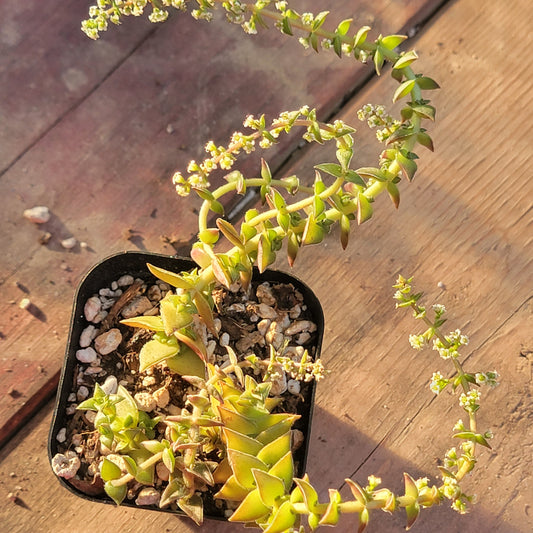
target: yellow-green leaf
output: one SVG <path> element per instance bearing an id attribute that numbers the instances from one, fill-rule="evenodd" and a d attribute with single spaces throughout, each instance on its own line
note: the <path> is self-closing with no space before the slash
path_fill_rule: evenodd
<path id="1" fill-rule="evenodd" d="M 174 356 L 179 352 L 179 345 L 171 345 L 159 342 L 158 340 L 150 340 L 141 349 L 139 356 L 139 371 L 142 372 L 154 365 L 164 360 Z"/>
<path id="2" fill-rule="evenodd" d="M 131 327 L 134 327 L 148 329 L 152 331 L 160 332 L 164 331 L 164 327 L 163 322 L 160 316 L 139 316 L 134 318 L 126 319 L 120 321 L 121 323 Z"/>
<path id="3" fill-rule="evenodd" d="M 255 481 L 252 473 L 252 469 L 267 471 L 268 469 L 267 465 L 254 456 L 246 453 L 234 450 L 228 450 L 228 460 L 238 483 L 245 488 L 252 490 L 255 486 Z"/>
<path id="4" fill-rule="evenodd" d="M 270 524 L 264 531 L 264 533 L 280 533 L 284 532 L 293 526 L 296 520 L 296 515 L 293 511 L 290 501 L 285 501 L 279 508 Z"/>
<path id="5" fill-rule="evenodd" d="M 171 370 L 181 375 L 188 376 L 196 376 L 201 378 L 205 378 L 205 364 L 201 358 L 192 350 L 187 345 L 182 345 L 179 352 L 174 356 L 166 358 L 166 364 Z"/>
<path id="6" fill-rule="evenodd" d="M 151 264 L 146 264 L 151 273 L 158 278 L 174 287 L 183 289 L 188 290 L 194 287 L 192 284 L 184 279 L 181 275 L 155 266 Z"/>
<path id="7" fill-rule="evenodd" d="M 287 432 L 262 448 L 256 456 L 267 465 L 272 466 L 280 460 L 286 453 L 290 451 L 290 432 Z"/>
<path id="8" fill-rule="evenodd" d="M 266 472 L 260 470 L 254 469 L 252 473 L 253 473 L 255 479 L 258 492 L 264 505 L 268 507 L 273 507 L 280 498 L 286 494 L 285 486 L 283 480 Z"/>
<path id="9" fill-rule="evenodd" d="M 121 477 L 122 473 L 121 468 L 113 462 L 104 457 L 101 468 L 100 475 L 102 479 L 106 482 Z"/>
<path id="10" fill-rule="evenodd" d="M 228 520 L 231 522 L 252 522 L 257 521 L 269 513 L 270 509 L 263 502 L 258 490 L 251 490 L 244 499 Z"/>

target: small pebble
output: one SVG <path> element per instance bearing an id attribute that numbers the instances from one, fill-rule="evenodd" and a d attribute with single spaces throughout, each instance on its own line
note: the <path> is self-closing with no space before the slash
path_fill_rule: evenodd
<path id="1" fill-rule="evenodd" d="M 154 410 L 157 406 L 157 402 L 151 394 L 143 392 L 135 394 L 134 398 L 136 403 L 139 410 L 146 412 L 150 412 Z"/>
<path id="2" fill-rule="evenodd" d="M 82 332 L 80 336 L 79 345 L 83 348 L 88 347 L 97 335 L 98 331 L 93 325 L 88 325 Z"/>
<path id="3" fill-rule="evenodd" d="M 77 472 L 80 467 L 81 463 L 76 453 L 72 451 L 68 451 L 64 454 L 57 454 L 53 457 L 51 462 L 53 471 L 57 476 L 69 479 L 75 476 Z"/>
<path id="4" fill-rule="evenodd" d="M 66 440 L 66 429 L 67 428 L 63 427 L 58 432 L 56 436 L 56 440 L 60 443 L 64 443 Z"/>
<path id="5" fill-rule="evenodd" d="M 66 249 L 70 249 L 74 248 L 77 244 L 77 239 L 73 237 L 68 238 L 64 239 L 61 242 L 61 246 Z"/>
<path id="6" fill-rule="evenodd" d="M 89 389 L 85 386 L 80 386 L 78 389 L 76 396 L 78 401 L 82 401 L 88 398 L 89 396 Z"/>
<path id="7" fill-rule="evenodd" d="M 220 336 L 220 340 L 219 342 L 220 346 L 224 347 L 229 345 L 230 337 L 228 333 L 226 332 L 225 332 Z"/>
<path id="8" fill-rule="evenodd" d="M 94 297 L 89 298 L 86 303 L 84 307 L 84 314 L 87 321 L 92 322 L 99 314 L 101 310 L 101 300 L 96 296 L 92 296 Z"/>
<path id="9" fill-rule="evenodd" d="M 77 360 L 83 363 L 87 364 L 94 363 L 98 357 L 96 352 L 91 346 L 81 349 L 76 352 L 76 356 Z"/>
<path id="10" fill-rule="evenodd" d="M 23 298 L 19 303 L 19 307 L 22 309 L 26 310 L 30 309 L 32 304 L 29 298 Z"/>
<path id="11" fill-rule="evenodd" d="M 117 378 L 113 375 L 109 375 L 101 386 L 101 388 L 107 395 L 116 394 L 118 387 L 118 383 Z"/>
<path id="12" fill-rule="evenodd" d="M 96 351 L 102 355 L 106 355 L 116 350 L 122 341 L 122 335 L 119 329 L 113 328 L 108 331 L 102 334 L 95 338 L 94 344 Z"/>
<path id="13" fill-rule="evenodd" d="M 153 487 L 144 487 L 139 493 L 135 501 L 136 505 L 140 506 L 149 505 L 155 505 L 159 504 L 160 498 L 160 493 Z"/>
<path id="14" fill-rule="evenodd" d="M 287 388 L 288 392 L 296 396 L 300 394 L 300 387 L 301 389 L 300 383 L 298 380 L 290 379 L 287 383 Z"/>
<path id="15" fill-rule="evenodd" d="M 133 276 L 129 275 L 124 275 L 117 280 L 117 285 L 120 287 L 124 287 L 133 284 L 134 280 Z"/>
<path id="16" fill-rule="evenodd" d="M 48 207 L 44 206 L 37 206 L 29 209 L 27 209 L 23 212 L 23 216 L 32 222 L 38 224 L 40 224 L 48 222 L 51 216 Z"/>
<path id="17" fill-rule="evenodd" d="M 168 404 L 170 400 L 170 395 L 168 390 L 164 387 L 162 387 L 154 392 L 153 395 L 158 407 L 162 409 L 166 407 Z"/>

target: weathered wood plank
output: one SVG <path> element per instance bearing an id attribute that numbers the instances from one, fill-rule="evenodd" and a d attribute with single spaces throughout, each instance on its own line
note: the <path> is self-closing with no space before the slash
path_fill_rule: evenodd
<path id="1" fill-rule="evenodd" d="M 155 28 L 146 21 L 138 19 L 133 21 L 130 28 L 116 28 L 107 39 L 88 47 L 87 39 L 80 30 L 80 21 L 87 16 L 89 2 L 62 2 L 58 0 L 47 1 L 46 6 L 37 0 L 24 1 L 7 0 L 2 3 L 3 13 L 0 34 L 0 115 L 2 122 L 0 133 L 0 175 L 71 109 L 77 105 L 109 75 Z"/>
<path id="2" fill-rule="evenodd" d="M 272 116 L 287 108 L 297 108 L 304 103 L 319 107 L 322 113 L 329 113 L 368 71 L 347 60 L 340 61 L 331 54 L 321 54 L 302 62 L 300 45 L 294 40 L 280 38 L 274 32 L 247 39 L 239 28 L 222 22 L 212 24 L 200 23 L 181 13 L 148 35 L 144 25 L 135 26 L 132 39 L 123 32 L 114 38 L 115 27 L 96 44 L 77 33 L 82 12 L 50 10 L 51 22 L 29 19 L 42 48 L 35 63 L 33 33 L 28 29 L 29 45 L 19 48 L 21 56 L 7 63 L 5 91 L 15 94 L 15 104 L 2 103 L 12 144 L 7 145 L 5 160 L 11 163 L 0 184 L 2 231 L 0 235 L 2 291 L 0 318 L 2 357 L 0 364 L 0 390 L 17 392 L 0 403 L 0 428 L 10 420 L 42 387 L 61 364 L 74 286 L 91 264 L 116 251 L 138 247 L 172 254 L 176 250 L 161 239 L 176 240 L 178 249 L 195 234 L 194 218 L 173 193 L 169 177 L 175 167 L 184 168 L 190 158 L 201 156 L 204 143 L 213 136 L 217 143 L 224 143 L 248 113 L 266 112 Z M 396 2 L 389 9 L 390 2 L 355 5 L 347 0 L 338 0 L 339 12 L 366 24 L 372 11 L 381 17 L 375 31 L 393 32 L 420 19 L 437 1 Z M 54 213 L 50 222 L 37 229 L 21 217 L 25 208 L 45 204 Z M 90 80 L 72 92 L 63 80 L 75 67 Z M 89 244 L 89 249 L 63 250 L 59 242 L 69 235 Z M 18 308 L 16 304 L 27 295 L 39 310 L 39 319 Z M 275 154 L 273 168 L 295 147 L 286 141 Z M 43 118 L 29 132 L 25 130 L 37 109 Z M 36 242 L 46 230 L 52 236 L 46 247 Z M 65 57 L 57 54 L 73 39 L 75 46 Z M 16 22 L 22 29 L 25 11 L 18 7 Z M 95 66 L 110 47 L 109 58 L 101 65 Z M 25 92 L 30 79 L 36 94 Z M 335 82 L 324 83 L 324 75 Z M 0 440 L 9 436 L 6 428 Z M 128 28 L 137 21 L 127 20 Z"/>

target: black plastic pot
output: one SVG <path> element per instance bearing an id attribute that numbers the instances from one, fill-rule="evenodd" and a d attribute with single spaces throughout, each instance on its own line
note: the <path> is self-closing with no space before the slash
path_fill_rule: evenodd
<path id="1" fill-rule="evenodd" d="M 108 287 L 121 276 L 128 274 L 148 282 L 157 280 L 149 271 L 146 264 L 150 263 L 158 267 L 175 272 L 192 270 L 197 265 L 191 260 L 150 253 L 129 251 L 114 255 L 100 262 L 88 272 L 79 285 L 75 297 L 68 340 L 48 442 L 48 453 L 50 462 L 59 451 L 57 435 L 61 428 L 65 427 L 67 419 L 66 410 L 69 396 L 73 389 L 74 372 L 78 362 L 75 355 L 79 347 L 79 339 L 82 331 L 89 324 L 84 315 L 84 306 L 88 298 L 98 293 L 101 288 Z M 319 357 L 323 335 L 324 323 L 322 308 L 316 296 L 304 283 L 289 274 L 279 271 L 269 270 L 261 274 L 257 270 L 254 274 L 254 282 L 271 282 L 290 283 L 302 293 L 305 303 L 313 321 L 317 326 L 315 357 Z M 306 438 L 304 445 L 293 453 L 296 467 L 295 474 L 300 478 L 305 472 L 316 383 L 312 381 L 304 402 L 309 408 L 307 412 L 303 413 L 296 427 L 302 430 Z M 61 484 L 75 495 L 91 501 L 103 503 L 114 503 L 106 494 L 95 496 L 87 494 L 75 486 L 72 481 L 58 478 Z M 126 499 L 122 505 L 126 506 L 163 512 L 182 513 L 168 509 L 161 509 L 154 507 L 139 507 Z M 210 516 L 206 513 L 205 518 L 211 519 L 224 520 L 222 516 Z"/>

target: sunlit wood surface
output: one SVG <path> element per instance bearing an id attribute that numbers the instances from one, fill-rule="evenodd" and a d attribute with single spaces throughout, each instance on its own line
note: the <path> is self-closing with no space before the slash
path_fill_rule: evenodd
<path id="1" fill-rule="evenodd" d="M 201 153 L 203 144 L 211 137 L 222 144 L 248 113 L 266 112 L 270 116 L 305 103 L 357 124 L 356 111 L 363 103 L 389 101 L 395 83 L 387 76 L 369 80 L 369 70 L 325 53 L 305 59 L 297 43 L 271 32 L 244 39 L 239 29 L 220 21 L 207 26 L 183 14 L 158 27 L 138 19 L 113 29 L 94 44 L 77 29 L 90 2 L 14 2 L 6 3 L 0 34 L 0 221 L 0 333 L 0 438 L 5 443 L 0 455 L 0 530 L 15 532 L 193 531 L 198 528 L 172 515 L 93 504 L 73 496 L 55 481 L 46 458 L 46 440 L 53 404 L 46 401 L 53 393 L 65 346 L 75 285 L 92 264 L 116 251 L 139 248 L 170 254 L 184 252 L 195 230 L 191 208 L 175 197 L 168 176 Z M 533 109 L 531 14 L 522 0 L 482 4 L 474 0 L 434 1 L 355 2 L 336 0 L 327 7 L 385 33 L 411 29 L 436 10 L 413 39 L 423 71 L 438 80 L 443 89 L 433 94 L 438 113 L 432 132 L 437 151 L 420 153 L 419 171 L 413 184 L 402 183 L 402 202 L 397 212 L 385 197 L 376 201 L 374 219 L 353 231 L 348 249 L 343 253 L 334 231 L 324 246 L 303 250 L 294 270 L 321 298 L 327 323 L 322 358 L 332 373 L 318 390 L 307 471 L 323 496 L 349 476 L 364 483 L 370 473 L 381 476 L 385 485 L 401 492 L 402 472 L 437 478 L 436 460 L 452 445 L 452 426 L 462 414 L 455 395 L 434 396 L 426 386 L 433 371 L 449 369 L 433 352 L 414 352 L 406 339 L 418 326 L 408 314 L 394 308 L 391 287 L 399 273 L 414 275 L 417 287 L 426 292 L 428 306 L 437 301 L 448 306 L 450 329 L 460 328 L 469 335 L 467 370 L 499 370 L 503 384 L 483 395 L 479 425 L 494 430 L 493 450 L 482 451 L 470 487 L 480 500 L 469 515 L 460 518 L 445 505 L 423 512 L 415 532 L 528 532 L 533 521 L 532 453 L 533 243 L 530 119 Z M 269 159 L 281 175 L 313 176 L 312 166 L 334 156 L 316 145 L 302 149 L 288 140 Z M 377 514 L 371 516 L 370 532 L 401 531 L 404 517 Z M 44 227 L 36 227 L 22 217 L 23 210 L 34 205 L 48 205 L 54 216 Z M 363 166 L 377 161 L 376 146 L 360 137 L 357 152 Z M 70 235 L 89 244 L 87 249 L 64 250 L 59 242 Z M 17 306 L 22 297 L 29 297 L 39 312 L 31 314 Z M 208 531 L 228 533 L 240 528 L 215 522 Z M 53 235 L 46 246 L 37 242 L 46 230 Z M 20 506 L 8 501 L 9 492 L 18 492 Z M 338 531 L 352 531 L 347 520 Z"/>

